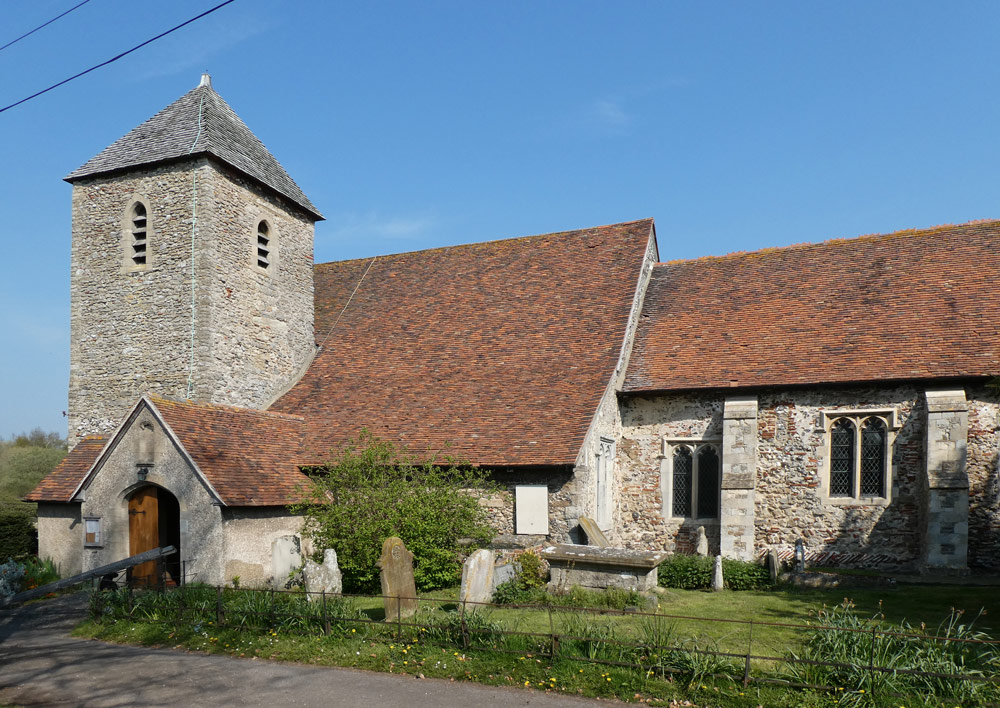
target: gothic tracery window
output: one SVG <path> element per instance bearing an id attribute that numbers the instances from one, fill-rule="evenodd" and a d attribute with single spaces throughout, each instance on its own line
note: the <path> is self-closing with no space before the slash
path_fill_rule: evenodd
<path id="1" fill-rule="evenodd" d="M 714 518 L 719 516 L 721 469 L 721 461 L 717 446 L 713 444 L 681 444 L 674 447 L 671 456 L 670 489 L 670 514 L 675 517 Z"/>
<path id="2" fill-rule="evenodd" d="M 859 498 L 887 497 L 890 450 L 889 432 L 885 420 L 876 416 L 844 416 L 836 419 L 830 428 L 829 439 L 830 448 L 829 479 L 829 493 L 831 497 L 861 499 Z"/>

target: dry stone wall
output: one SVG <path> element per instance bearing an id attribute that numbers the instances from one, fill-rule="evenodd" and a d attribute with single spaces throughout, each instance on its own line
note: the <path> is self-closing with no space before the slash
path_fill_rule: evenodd
<path id="1" fill-rule="evenodd" d="M 71 362 L 69 396 L 69 439 L 71 446 L 85 434 L 111 432 L 140 395 L 147 393 L 263 409 L 297 377 L 314 355 L 312 263 L 313 226 L 300 211 L 205 158 L 74 183 L 71 292 Z M 130 262 L 127 211 L 139 199 L 147 208 L 147 264 L 136 268 Z M 256 226 L 264 218 L 272 228 L 275 263 L 265 274 L 255 265 Z"/>

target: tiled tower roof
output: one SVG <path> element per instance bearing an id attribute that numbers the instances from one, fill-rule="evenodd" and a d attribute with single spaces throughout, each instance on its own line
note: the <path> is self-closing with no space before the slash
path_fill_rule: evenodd
<path id="1" fill-rule="evenodd" d="M 212 87 L 206 74 L 199 85 L 115 142 L 65 178 L 69 182 L 139 166 L 196 156 L 210 155 L 284 196 L 317 219 L 323 219 L 322 215 L 263 144 Z"/>

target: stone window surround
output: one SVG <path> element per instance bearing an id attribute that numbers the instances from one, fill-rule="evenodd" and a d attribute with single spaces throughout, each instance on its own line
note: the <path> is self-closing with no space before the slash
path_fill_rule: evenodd
<path id="1" fill-rule="evenodd" d="M 121 230 L 121 251 L 122 255 L 121 272 L 125 274 L 136 274 L 152 270 L 154 255 L 153 243 L 154 237 L 154 220 L 151 205 L 151 201 L 145 194 L 135 193 L 130 196 L 122 215 Z M 132 245 L 133 241 L 133 214 L 137 204 L 142 204 L 146 212 L 146 229 L 145 262 L 137 265 L 132 259 L 133 253 Z"/>
<path id="2" fill-rule="evenodd" d="M 273 277 L 278 269 L 279 236 L 276 224 L 277 220 L 275 215 L 260 211 L 254 215 L 250 231 L 250 247 L 249 252 L 251 269 L 256 273 Z M 269 264 L 267 268 L 260 267 L 258 263 L 258 237 L 259 227 L 262 222 L 266 225 L 268 241 L 268 258 Z"/>
<path id="3" fill-rule="evenodd" d="M 614 479 L 615 478 L 616 445 L 614 440 L 604 437 L 599 437 L 598 448 L 595 454 L 595 465 L 594 510 L 595 520 L 602 531 L 609 531 L 611 527 L 612 517 Z M 603 498 L 603 506 L 601 502 Z"/>
<path id="4" fill-rule="evenodd" d="M 82 517 L 84 536 L 84 547 L 89 548 L 103 548 L 104 544 L 102 524 L 101 517 L 91 516 Z M 94 541 L 88 543 L 87 539 L 89 522 L 95 522 L 96 528 Z"/>
<path id="5" fill-rule="evenodd" d="M 697 517 L 697 454 L 699 449 L 706 446 L 715 448 L 719 462 L 719 482 L 717 487 L 720 491 L 719 511 L 721 515 L 722 436 L 693 436 L 691 437 L 663 437 L 661 441 L 660 469 L 661 513 L 665 519 L 679 522 L 690 521 L 698 522 L 704 525 L 719 525 L 721 516 Z M 692 516 L 687 517 L 673 515 L 673 453 L 680 446 L 688 447 L 692 453 Z"/>
<path id="6" fill-rule="evenodd" d="M 894 479 L 893 460 L 893 451 L 896 435 L 902 426 L 896 408 L 867 408 L 863 409 L 824 409 L 819 413 L 819 429 L 823 434 L 823 444 L 821 456 L 819 493 L 824 504 L 841 507 L 860 506 L 887 506 L 891 503 Z M 885 462 L 886 477 L 885 482 L 885 496 L 860 496 L 860 478 L 861 474 L 859 457 L 861 448 L 861 429 L 865 421 L 870 418 L 877 418 L 885 425 L 886 433 Z M 853 496 L 830 496 L 830 487 L 831 433 L 834 422 L 844 418 L 851 422 L 854 432 L 854 452 L 855 458 L 853 487 L 855 491 Z"/>

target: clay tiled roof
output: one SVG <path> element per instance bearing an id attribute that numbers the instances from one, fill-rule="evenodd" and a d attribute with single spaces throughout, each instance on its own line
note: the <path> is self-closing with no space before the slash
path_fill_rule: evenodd
<path id="1" fill-rule="evenodd" d="M 316 333 L 323 348 L 302 379 L 272 407 L 305 417 L 305 461 L 316 461 L 364 427 L 379 436 L 407 444 L 413 451 L 438 450 L 450 444 L 450 453 L 480 465 L 573 465 L 602 396 L 613 376 L 652 227 L 652 219 L 603 227 L 316 266 Z"/>
<path id="2" fill-rule="evenodd" d="M 995 280 L 1000 269 L 1000 221 L 989 221 L 806 245 L 656 265 L 651 281 L 625 384 L 626 391 L 784 385 L 987 376 L 1000 373 L 1000 291 Z"/>
<path id="3" fill-rule="evenodd" d="M 151 396 L 150 400 L 226 505 L 235 506 L 262 506 L 283 505 L 301 498 L 299 490 L 308 483 L 308 478 L 300 472 L 296 463 L 301 445 L 303 421 L 300 417 L 233 407 L 179 401 Z"/>
<path id="4" fill-rule="evenodd" d="M 208 84 L 203 84 L 190 91 L 118 140 L 66 177 L 69 182 L 134 167 L 192 156 L 211 155 L 289 199 L 317 219 L 323 219 L 316 208 L 273 156 L 230 107 Z"/>
<path id="5" fill-rule="evenodd" d="M 87 436 L 81 440 L 63 459 L 50 474 L 45 477 L 35 488 L 24 497 L 24 501 L 35 502 L 46 501 L 69 502 L 77 486 L 90 469 L 107 442 L 107 438 L 99 436 Z"/>

